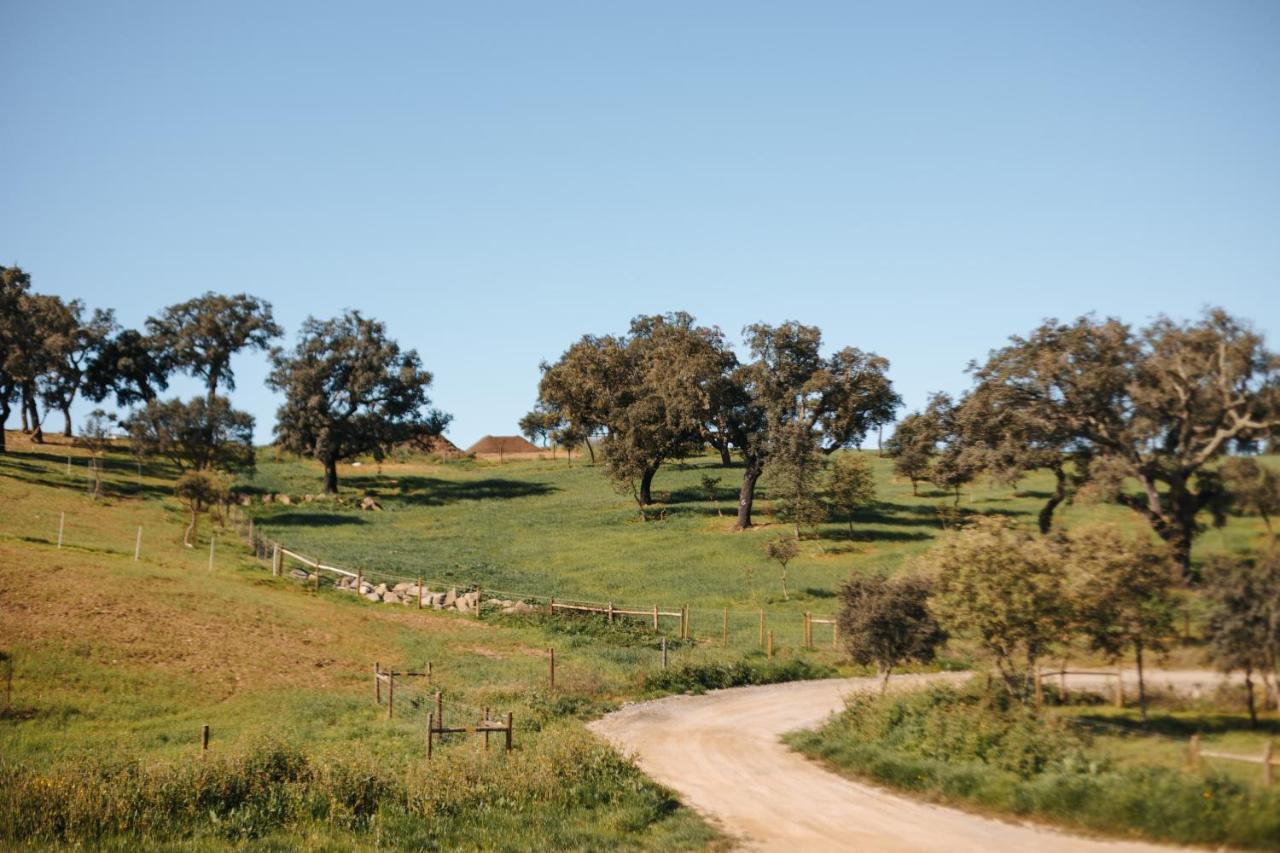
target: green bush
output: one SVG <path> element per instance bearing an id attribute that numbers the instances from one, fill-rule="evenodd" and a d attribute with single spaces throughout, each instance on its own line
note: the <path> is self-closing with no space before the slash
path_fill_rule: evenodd
<path id="1" fill-rule="evenodd" d="M 793 734 L 788 740 L 800 750 L 845 771 L 941 801 L 972 805 L 1024 816 L 1037 816 L 1080 828 L 1194 844 L 1217 844 L 1270 849 L 1280 848 L 1280 792 L 1251 789 L 1219 774 L 1192 774 L 1161 767 L 1114 767 L 1090 759 L 1087 736 L 1065 721 L 1025 709 L 999 692 L 938 687 L 906 695 L 881 697 L 859 696 L 821 730 Z"/>
<path id="2" fill-rule="evenodd" d="M 649 693 L 700 693 L 710 689 L 722 689 L 732 687 L 831 677 L 836 673 L 832 668 L 797 658 L 785 661 L 774 661 L 762 663 L 743 660 L 732 663 L 687 664 L 680 667 L 656 672 L 646 677 L 643 688 Z"/>

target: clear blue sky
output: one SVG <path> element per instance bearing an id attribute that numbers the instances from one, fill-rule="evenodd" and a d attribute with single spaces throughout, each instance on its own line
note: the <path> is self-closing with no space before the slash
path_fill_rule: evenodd
<path id="1" fill-rule="evenodd" d="M 1211 302 L 1256 322 L 1280 348 L 1280 2 L 1198 2 L 820 3 L 734 2 L 558 3 L 0 3 L 0 187 L 0 263 L 27 267 L 37 289 L 116 308 L 125 324 L 208 289 L 267 297 L 292 337 L 302 318 L 357 307 L 378 318 L 436 374 L 433 399 L 456 418 L 448 435 L 464 446 L 486 432 L 509 433 L 534 400 L 539 360 L 555 357 L 580 334 L 622 331 L 633 314 L 683 309 L 737 337 L 745 323 L 795 319 L 821 326 L 830 345 L 855 345 L 890 357 L 893 377 L 909 406 L 921 406 L 928 391 L 965 388 L 964 364 L 1047 317 L 1096 311 L 1139 323 L 1161 312 L 1185 318 Z M 265 441 L 278 401 L 263 387 L 264 357 L 238 357 L 236 404 L 255 413 Z"/>

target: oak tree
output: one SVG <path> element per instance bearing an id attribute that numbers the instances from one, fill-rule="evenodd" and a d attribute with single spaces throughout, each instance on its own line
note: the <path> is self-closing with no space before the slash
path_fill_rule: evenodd
<path id="1" fill-rule="evenodd" d="M 431 407 L 427 392 L 432 380 L 415 350 L 402 350 L 395 341 L 387 337 L 384 324 L 350 310 L 331 320 L 306 319 L 293 351 L 273 350 L 268 386 L 286 396 L 284 404 L 278 409 L 275 436 L 283 449 L 315 458 L 324 466 L 324 492 L 337 493 L 337 462 L 367 453 L 380 461 L 396 444 L 425 435 L 440 435 L 451 417 Z"/>

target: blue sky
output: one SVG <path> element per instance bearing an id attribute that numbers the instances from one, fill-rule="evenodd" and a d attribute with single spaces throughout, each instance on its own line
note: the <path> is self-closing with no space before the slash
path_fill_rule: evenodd
<path id="1" fill-rule="evenodd" d="M 922 405 L 928 391 L 965 388 L 964 364 L 1048 316 L 1072 317 L 1090 310 L 1140 323 L 1161 312 L 1187 318 L 1209 302 L 1251 319 L 1280 343 L 1280 2 L 687 3 L 24 3 L 0 0 L 0 116 L 0 263 L 24 265 L 39 290 L 116 308 L 125 324 L 208 289 L 269 298 L 291 338 L 303 318 L 356 307 L 380 319 L 435 372 L 434 401 L 456 417 L 448 435 L 464 446 L 485 433 L 509 433 L 534 400 L 539 365 L 584 333 L 622 332 L 633 315 L 682 309 L 738 338 L 745 323 L 795 319 L 821 326 L 831 346 L 854 345 L 890 357 L 893 378 L 910 407 Z M 263 387 L 264 357 L 238 357 L 236 404 L 255 413 L 266 441 L 278 401 Z"/>

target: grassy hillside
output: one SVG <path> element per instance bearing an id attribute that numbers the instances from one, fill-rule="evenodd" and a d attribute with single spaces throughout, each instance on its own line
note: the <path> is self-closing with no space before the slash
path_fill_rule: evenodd
<path id="1" fill-rule="evenodd" d="M 855 670 L 830 648 L 800 649 L 801 612 L 834 613 L 834 589 L 851 571 L 895 570 L 941 534 L 938 511 L 951 498 L 894 481 L 886 461 L 873 457 L 881 498 L 854 526 L 827 525 L 790 567 L 791 600 L 783 601 L 776 568 L 762 555 L 765 540 L 790 530 L 771 524 L 766 483 L 755 531 L 731 531 L 739 469 L 722 469 L 710 458 L 665 467 L 656 478 L 666 518 L 642 524 L 629 502 L 611 491 L 597 467 L 549 461 L 362 464 L 341 468 L 344 502 L 297 500 L 320 489 L 319 467 L 263 451 L 257 473 L 238 485 L 254 494 L 287 492 L 294 505 L 256 502 L 245 510 L 263 535 L 334 564 L 454 585 L 615 603 L 640 608 L 689 604 L 694 640 L 681 642 L 670 619 L 664 623 L 672 669 L 661 673 L 661 638 L 639 622 L 486 614 L 484 620 L 371 602 L 324 587 L 317 593 L 288 578 L 272 578 L 233 530 L 203 522 L 197 549 L 181 547 L 185 516 L 169 494 L 174 471 L 118 453 L 105 460 L 105 495 L 91 497 L 83 452 L 58 442 L 34 448 L 10 432 L 10 453 L 0 457 L 0 644 L 13 663 L 12 700 L 0 723 L 0 812 L 26 820 L 8 829 L 48 840 L 110 841 L 113 832 L 206 847 L 229 840 L 303 838 L 317 847 L 387 843 L 492 848 L 520 836 L 563 848 L 696 848 L 717 843 L 715 834 L 631 766 L 587 736 L 580 722 L 625 700 L 664 691 Z M 424 760 L 424 717 L 435 689 L 443 689 L 450 721 L 474 722 L 485 707 L 516 714 L 517 754 L 483 753 L 478 736 L 453 735 L 430 766 Z M 1009 513 L 1033 522 L 1049 483 L 1033 477 L 1018 491 L 978 484 L 962 500 L 965 511 Z M 401 681 L 394 720 L 373 701 L 372 664 L 401 668 L 434 667 L 435 682 Z M 1254 520 L 1238 519 L 1200 539 L 1196 555 L 1243 545 L 1262 530 Z M 1103 519 L 1139 525 L 1127 509 L 1080 502 L 1059 511 L 1065 525 Z M 757 641 L 761 608 L 776 635 L 777 659 L 767 661 Z M 708 503 L 698 486 L 702 474 L 721 477 L 719 500 Z M 547 688 L 547 647 L 557 648 L 557 689 Z M 210 757 L 197 758 L 202 724 L 213 727 Z M 354 506 L 365 494 L 375 495 L 385 510 L 365 513 Z M 730 615 L 730 643 L 720 644 L 725 608 Z M 814 639 L 827 647 L 830 630 L 819 626 Z M 141 526 L 141 560 L 132 559 Z"/>
<path id="2" fill-rule="evenodd" d="M 319 848 L 385 843 L 474 848 L 502 846 L 518 836 L 565 848 L 702 848 L 717 836 L 632 767 L 588 736 L 579 721 L 640 688 L 623 663 L 610 663 L 608 637 L 574 652 L 568 639 L 533 623 L 499 625 L 365 602 L 327 591 L 316 595 L 286 578 L 274 579 L 227 531 L 219 532 L 212 571 L 208 566 L 207 533 L 196 551 L 181 548 L 181 515 L 167 494 L 167 472 L 152 467 L 141 478 L 124 455 L 108 460 L 107 497 L 94 502 L 84 488 L 83 458 L 67 447 L 20 448 L 0 459 L 0 648 L 13 664 L 12 696 L 0 725 L 0 826 L 44 840 L 110 840 L 113 830 L 155 841 L 176 839 L 198 847 L 245 839 L 305 839 Z M 517 752 L 483 751 L 479 736 L 452 735 L 429 766 L 423 755 L 425 709 L 435 688 L 443 689 L 450 722 L 474 722 L 483 706 L 515 713 Z M 432 660 L 436 683 L 402 679 L 394 719 L 372 701 L 372 663 L 415 670 Z M 544 650 L 559 638 L 564 649 L 556 694 L 544 688 Z M 201 725 L 213 729 L 209 759 L 198 759 Z M 342 779 L 366 779 L 368 803 Z M 143 526 L 142 559 L 133 560 L 137 526 Z M 62 549 L 56 545 L 60 513 L 66 514 Z"/>

